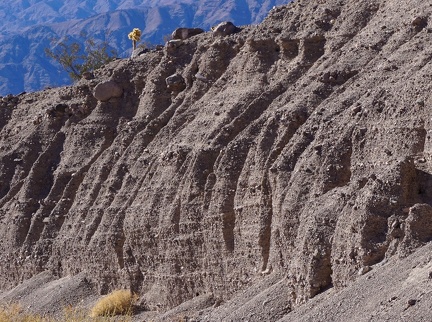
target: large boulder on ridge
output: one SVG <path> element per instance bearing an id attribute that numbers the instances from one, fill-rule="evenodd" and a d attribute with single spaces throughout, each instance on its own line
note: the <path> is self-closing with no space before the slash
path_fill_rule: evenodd
<path id="1" fill-rule="evenodd" d="M 214 35 L 219 36 L 225 36 L 230 35 L 239 31 L 240 31 L 240 28 L 236 27 L 232 22 L 226 21 L 225 22 L 221 22 L 221 23 L 214 27 L 212 27 L 213 33 Z"/>
<path id="2" fill-rule="evenodd" d="M 172 39 L 177 39 L 184 40 L 196 35 L 203 33 L 204 33 L 204 30 L 200 28 L 178 28 L 172 32 Z"/>

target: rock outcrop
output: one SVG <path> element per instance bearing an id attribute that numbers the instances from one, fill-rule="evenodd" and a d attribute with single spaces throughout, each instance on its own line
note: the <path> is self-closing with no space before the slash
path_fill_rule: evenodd
<path id="1" fill-rule="evenodd" d="M 223 37 L 240 31 L 240 28 L 236 27 L 232 22 L 226 21 L 227 22 L 222 22 L 220 23 L 216 26 L 212 28 L 213 33 L 215 36 L 219 36 Z"/>
<path id="2" fill-rule="evenodd" d="M 402 258 L 431 242 L 432 158 L 430 27 L 427 18 L 414 23 L 417 16 L 430 16 L 432 9 L 427 1 L 326 1 L 319 3 L 301 0 L 273 10 L 262 24 L 248 27 L 225 37 L 214 37 L 210 31 L 185 40 L 172 50 L 153 50 L 131 60 L 117 60 L 95 72 L 94 79 L 83 79 L 73 87 L 23 94 L 12 108 L 0 106 L 0 235 L 0 284 L 4 291 L 45 270 L 61 278 L 81 274 L 101 294 L 122 286 L 141 294 L 141 303 L 147 310 L 177 314 L 176 306 L 196 300 L 200 309 L 207 304 L 221 307 L 198 320 L 229 320 L 231 312 L 260 311 L 248 321 L 276 321 L 318 295 L 341 290 L 375 272 L 379 265 Z M 107 78 L 122 88 L 122 94 L 113 99 L 92 96 L 96 86 Z M 68 105 L 67 112 L 32 123 L 40 112 L 58 104 Z"/>
<path id="3" fill-rule="evenodd" d="M 181 75 L 177 74 L 174 74 L 166 78 L 166 84 L 168 89 L 174 92 L 179 92 L 185 89 L 186 87 L 185 81 Z"/>
<path id="4" fill-rule="evenodd" d="M 171 36 L 173 40 L 185 40 L 191 37 L 199 34 L 204 33 L 204 30 L 200 28 L 176 28 L 178 29 L 174 30 Z"/>
<path id="5" fill-rule="evenodd" d="M 95 89 L 94 90 L 94 97 L 99 101 L 100 101 L 104 102 L 109 100 L 112 98 L 118 98 L 122 96 L 123 92 L 123 90 L 121 86 L 114 81 L 110 80 L 106 81 L 104 81 L 96 85 Z"/>

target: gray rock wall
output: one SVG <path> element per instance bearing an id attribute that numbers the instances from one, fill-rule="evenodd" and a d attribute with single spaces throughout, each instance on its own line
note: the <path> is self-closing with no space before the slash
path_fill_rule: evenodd
<path id="1" fill-rule="evenodd" d="M 61 277 L 85 272 L 102 294 L 116 287 L 129 287 L 140 293 L 148 308 L 166 310 L 194 297 L 209 293 L 224 302 L 237 291 L 256 285 L 271 275 L 288 297 L 281 312 L 286 312 L 330 288 L 343 288 L 375 265 L 396 256 L 405 256 L 428 241 L 431 235 L 421 227 L 430 216 L 431 186 L 430 96 L 429 29 L 412 25 L 411 1 L 403 5 L 390 2 L 344 3 L 328 0 L 321 7 L 303 0 L 282 8 L 276 8 L 262 24 L 219 39 L 208 33 L 188 39 L 177 49 L 154 50 L 132 60 L 120 60 L 103 67 L 92 80 L 82 80 L 76 86 L 25 94 L 7 115 L 0 130 L 0 232 L 3 237 L 0 246 L 0 285 L 7 289 L 41 271 L 52 270 Z M 123 95 L 99 103 L 92 95 L 95 85 L 108 78 L 123 88 Z M 185 82 L 175 93 L 167 87 L 167 77 L 178 73 Z M 71 108 L 58 115 L 44 115 L 45 108 L 62 102 Z M 430 12 L 430 6 L 416 3 L 419 9 Z M 42 121 L 33 123 L 42 112 Z"/>

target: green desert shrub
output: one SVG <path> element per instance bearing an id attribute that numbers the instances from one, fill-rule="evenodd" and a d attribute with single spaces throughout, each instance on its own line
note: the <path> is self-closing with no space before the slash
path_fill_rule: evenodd
<path id="1" fill-rule="evenodd" d="M 56 39 L 52 39 L 52 48 L 45 48 L 45 55 L 59 63 L 62 67 L 69 75 L 71 79 L 75 81 L 81 79 L 82 75 L 87 72 L 91 72 L 114 60 L 118 53 L 109 45 L 107 41 L 98 41 L 90 36 L 83 32 L 81 36 L 82 41 L 74 41 L 71 37 L 67 36 L 60 40 Z"/>

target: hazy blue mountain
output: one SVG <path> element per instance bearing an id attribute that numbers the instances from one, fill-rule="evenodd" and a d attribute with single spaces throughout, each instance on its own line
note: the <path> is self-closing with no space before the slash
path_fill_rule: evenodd
<path id="1" fill-rule="evenodd" d="M 97 39 L 106 39 L 117 51 L 120 57 L 130 56 L 131 44 L 126 35 L 134 28 L 140 28 L 143 32 L 142 40 L 156 44 L 163 43 L 163 36 L 169 34 L 177 27 L 200 27 L 207 30 L 218 22 L 229 20 L 238 25 L 257 23 L 261 21 L 272 7 L 288 3 L 290 0 L 197 0 L 159 0 L 70 0 L 66 1 L 50 0 L 2 0 L 0 4 L 0 18 L 2 22 L 0 26 L 0 95 L 11 93 L 16 94 L 23 91 L 36 91 L 48 86 L 57 86 L 69 84 L 70 80 L 67 74 L 56 64 L 45 56 L 43 49 L 52 46 L 52 40 L 68 36 L 81 41 L 80 35 L 83 30 Z"/>

